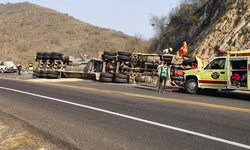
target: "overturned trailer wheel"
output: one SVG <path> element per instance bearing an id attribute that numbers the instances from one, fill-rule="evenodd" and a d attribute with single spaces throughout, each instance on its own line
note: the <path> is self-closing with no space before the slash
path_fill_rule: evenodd
<path id="1" fill-rule="evenodd" d="M 45 78 L 47 78 L 48 73 L 49 72 L 45 70 L 41 70 L 40 73 L 40 77 Z"/>
<path id="2" fill-rule="evenodd" d="M 132 54 L 133 53 L 120 51 L 119 50 L 118 55 L 127 56 L 129 56 L 129 58 Z"/>
<path id="3" fill-rule="evenodd" d="M 128 75 L 123 74 L 119 73 L 115 73 L 114 75 L 114 79 L 115 78 L 128 79 Z"/>
<path id="4" fill-rule="evenodd" d="M 42 60 L 43 58 L 43 53 L 41 52 L 37 52 L 36 59 L 37 60 Z"/>
<path id="5" fill-rule="evenodd" d="M 125 61 L 130 61 L 131 60 L 131 56 L 119 55 L 118 58 L 118 60 Z"/>
<path id="6" fill-rule="evenodd" d="M 111 52 L 105 51 L 104 50 L 103 55 L 112 56 L 116 56 L 118 54 L 115 52 Z"/>
<path id="7" fill-rule="evenodd" d="M 100 76 L 100 81 L 103 82 L 112 82 L 113 80 L 113 78 L 101 77 Z"/>
<path id="8" fill-rule="evenodd" d="M 44 52 L 43 56 L 44 57 L 42 58 L 47 60 L 51 59 L 51 53 L 48 52 Z"/>
<path id="9" fill-rule="evenodd" d="M 57 71 L 48 71 L 47 78 L 59 78 L 60 73 Z"/>
<path id="10" fill-rule="evenodd" d="M 106 55 L 102 55 L 102 59 L 104 60 L 108 60 L 112 61 L 116 60 L 116 56 Z"/>
<path id="11" fill-rule="evenodd" d="M 104 72 L 105 73 L 101 73 L 100 76 L 100 81 L 103 82 L 112 82 L 113 81 L 113 77 L 114 75 L 113 74 Z"/>
<path id="12" fill-rule="evenodd" d="M 115 72 L 113 81 L 116 83 L 128 83 L 128 78 L 129 76 L 125 74 L 117 73 L 116 74 Z"/>
<path id="13" fill-rule="evenodd" d="M 35 77 L 40 78 L 41 74 L 40 75 L 40 70 L 34 70 L 33 73 L 33 77 Z"/>
<path id="14" fill-rule="evenodd" d="M 62 60 L 63 59 L 62 56 L 56 55 L 51 55 L 51 59 L 54 60 Z"/>
<path id="15" fill-rule="evenodd" d="M 101 73 L 100 77 L 101 76 L 102 77 L 109 78 L 113 78 L 114 75 L 110 73 Z"/>
<path id="16" fill-rule="evenodd" d="M 118 78 L 114 78 L 114 82 L 117 83 L 128 83 L 128 79 Z"/>

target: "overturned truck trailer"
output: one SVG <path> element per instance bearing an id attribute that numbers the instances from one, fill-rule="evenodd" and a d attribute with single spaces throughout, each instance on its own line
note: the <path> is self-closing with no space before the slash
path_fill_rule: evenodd
<path id="1" fill-rule="evenodd" d="M 75 58 L 71 56 L 65 56 L 61 53 L 55 52 L 37 52 L 36 59 L 36 66 L 34 72 L 33 71 L 33 76 L 39 78 L 89 78 L 93 78 L 98 77 L 98 74 L 100 74 L 99 68 L 100 68 L 102 64 L 102 60 L 98 59 L 90 58 L 86 56 L 82 56 L 79 58 Z"/>
<path id="2" fill-rule="evenodd" d="M 170 80 L 172 85 L 177 86 L 183 86 L 183 76 L 184 70 L 188 70 L 193 68 L 194 66 L 201 69 L 204 65 L 203 61 L 197 57 L 193 58 L 184 57 L 177 57 L 176 55 L 168 54 L 148 54 L 140 53 L 118 52 L 110 52 L 104 51 L 101 59 L 91 58 L 84 56 L 79 58 L 75 58 L 70 56 L 64 56 L 63 54 L 55 52 L 50 53 L 44 52 L 45 53 L 38 52 L 36 58 L 36 69 L 34 72 L 34 76 L 41 78 L 59 78 L 63 77 L 68 78 L 81 78 L 94 79 L 103 82 L 128 83 L 134 84 L 135 83 L 148 83 L 156 85 L 158 81 L 157 67 L 158 67 L 160 61 L 165 61 L 169 67 Z"/>
<path id="3" fill-rule="evenodd" d="M 152 80 L 150 79 L 157 77 L 157 66 L 159 65 L 159 61 L 161 60 L 160 56 L 157 54 L 144 54 L 140 53 L 118 52 L 119 53 L 112 52 L 104 52 L 102 56 L 103 62 L 103 66 L 100 81 L 107 82 L 128 83 L 148 82 L 152 82 Z"/>
<path id="4" fill-rule="evenodd" d="M 185 57 L 177 57 L 176 55 L 168 54 L 146 54 L 140 53 L 118 52 L 104 52 L 102 56 L 103 64 L 102 71 L 100 75 L 100 81 L 105 82 L 128 83 L 139 83 L 141 82 L 146 83 L 150 83 L 156 85 L 158 81 L 157 67 L 158 67 L 160 61 L 165 61 L 170 68 L 169 71 L 171 84 L 175 86 L 183 86 L 184 82 L 183 77 L 184 70 L 188 70 L 194 68 L 200 68 L 204 66 L 204 62 L 198 57 L 193 58 Z"/>

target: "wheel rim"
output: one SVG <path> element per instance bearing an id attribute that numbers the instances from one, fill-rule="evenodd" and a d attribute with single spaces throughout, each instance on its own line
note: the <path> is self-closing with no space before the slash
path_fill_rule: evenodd
<path id="1" fill-rule="evenodd" d="M 197 83 L 195 82 L 192 82 L 188 83 L 188 89 L 191 91 L 195 91 L 197 88 Z"/>

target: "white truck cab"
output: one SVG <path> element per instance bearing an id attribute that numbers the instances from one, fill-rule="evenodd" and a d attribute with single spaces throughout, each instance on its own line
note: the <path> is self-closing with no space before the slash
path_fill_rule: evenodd
<path id="1" fill-rule="evenodd" d="M 17 70 L 17 68 L 13 61 L 4 61 L 0 63 L 0 73 L 9 72 L 16 72 Z"/>
<path id="2" fill-rule="evenodd" d="M 6 66 L 1 65 L 1 61 L 0 64 L 0 73 L 4 73 L 6 70 Z"/>

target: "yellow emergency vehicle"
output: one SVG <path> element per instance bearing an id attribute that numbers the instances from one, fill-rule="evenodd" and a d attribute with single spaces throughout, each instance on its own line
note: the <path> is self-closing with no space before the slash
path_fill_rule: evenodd
<path id="1" fill-rule="evenodd" d="M 244 50 L 240 51 L 231 51 L 223 53 L 220 53 L 218 57 L 213 58 L 203 69 L 188 70 L 184 72 L 184 78 L 185 82 L 184 87 L 186 92 L 190 94 L 196 94 L 201 89 L 208 89 L 213 90 L 215 91 L 219 89 L 230 90 L 250 90 L 250 50 Z"/>

